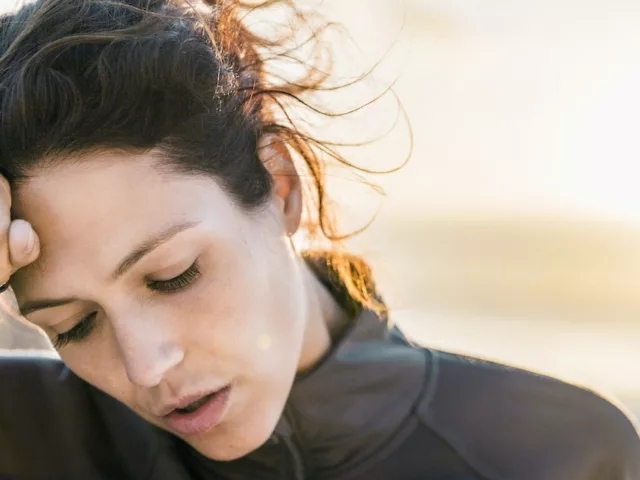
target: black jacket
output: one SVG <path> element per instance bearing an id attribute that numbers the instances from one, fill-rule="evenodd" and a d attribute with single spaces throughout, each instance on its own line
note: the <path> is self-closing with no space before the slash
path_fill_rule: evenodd
<path id="1" fill-rule="evenodd" d="M 622 412 L 595 393 L 521 370 L 439 351 L 412 347 L 396 329 L 389 329 L 373 312 L 363 311 L 329 354 L 315 369 L 296 380 L 284 414 L 271 439 L 262 447 L 241 460 L 223 464 L 208 460 L 177 439 L 151 426 L 118 402 L 79 379 L 54 358 L 0 355 L 0 478 L 81 480 L 100 479 L 178 480 L 183 479 L 446 480 L 640 480 L 640 443 L 636 429 Z"/>

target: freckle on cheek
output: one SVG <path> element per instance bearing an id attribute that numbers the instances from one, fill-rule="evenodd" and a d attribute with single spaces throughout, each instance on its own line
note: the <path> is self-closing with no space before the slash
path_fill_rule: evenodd
<path id="1" fill-rule="evenodd" d="M 273 343 L 272 338 L 269 334 L 263 333 L 258 337 L 257 341 L 257 345 L 260 350 L 266 351 L 270 349 Z"/>

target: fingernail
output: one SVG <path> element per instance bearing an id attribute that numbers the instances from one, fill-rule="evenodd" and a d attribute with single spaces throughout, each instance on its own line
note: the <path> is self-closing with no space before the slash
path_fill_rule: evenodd
<path id="1" fill-rule="evenodd" d="M 32 253 L 35 246 L 35 234 L 32 228 L 31 227 L 29 234 L 28 242 L 25 248 L 25 252 L 28 254 Z"/>

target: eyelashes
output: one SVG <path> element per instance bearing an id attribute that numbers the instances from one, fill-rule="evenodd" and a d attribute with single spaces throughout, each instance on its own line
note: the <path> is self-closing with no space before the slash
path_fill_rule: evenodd
<path id="1" fill-rule="evenodd" d="M 72 342 L 79 341 L 87 337 L 94 329 L 96 325 L 95 319 L 96 315 L 96 311 L 84 318 L 72 328 L 66 332 L 57 334 L 52 341 L 53 345 L 56 349 L 60 348 Z"/>
<path id="2" fill-rule="evenodd" d="M 177 276 L 167 280 L 158 280 L 148 281 L 146 284 L 149 289 L 156 292 L 166 294 L 176 293 L 185 289 L 192 285 L 200 275 L 200 270 L 196 261 L 189 268 Z M 66 332 L 56 334 L 52 341 L 54 347 L 58 349 L 73 342 L 78 342 L 86 338 L 92 333 L 96 326 L 96 320 L 97 312 L 93 312 L 84 318 L 72 328 Z"/>
<path id="3" fill-rule="evenodd" d="M 163 293 L 173 293 L 184 289 L 192 284 L 200 275 L 200 271 L 197 262 L 194 262 L 188 269 L 172 279 L 159 281 L 160 280 L 148 281 L 147 284 L 148 288 L 155 291 Z"/>

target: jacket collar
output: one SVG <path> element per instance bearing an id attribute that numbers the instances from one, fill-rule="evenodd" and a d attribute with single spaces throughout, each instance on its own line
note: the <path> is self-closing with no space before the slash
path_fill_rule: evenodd
<path id="1" fill-rule="evenodd" d="M 224 478 L 268 478 L 267 472 L 273 472 L 275 478 L 305 478 L 311 471 L 332 477 L 340 472 L 354 468 L 392 439 L 413 410 L 422 390 L 426 367 L 423 353 L 409 346 L 397 328 L 389 328 L 384 318 L 369 310 L 361 310 L 322 361 L 310 371 L 299 376 L 294 383 L 283 414 L 271 438 L 266 444 L 242 459 L 230 462 L 217 462 L 207 459 L 185 444 L 182 449 L 186 461 L 197 471 L 220 475 Z"/>

